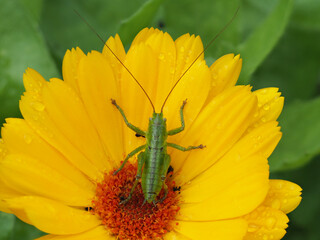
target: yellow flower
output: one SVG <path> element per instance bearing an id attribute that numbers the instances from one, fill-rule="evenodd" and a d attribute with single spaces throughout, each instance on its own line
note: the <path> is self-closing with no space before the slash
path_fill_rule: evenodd
<path id="1" fill-rule="evenodd" d="M 136 158 L 114 177 L 111 173 L 119 167 L 126 154 L 146 141 L 138 137 L 125 124 L 117 109 L 111 104 L 110 99 L 116 99 L 131 123 L 147 130 L 148 119 L 152 114 L 152 109 L 146 97 L 130 75 L 106 47 L 101 53 L 94 51 L 86 55 L 78 48 L 67 51 L 63 63 L 63 80 L 53 79 L 48 82 L 36 71 L 28 69 L 24 76 L 25 92 L 20 101 L 20 108 L 24 119 L 8 119 L 2 130 L 2 139 L 0 143 L 0 209 L 5 212 L 12 213 L 24 221 L 50 234 L 39 239 L 91 240 L 122 239 L 217 239 L 221 240 L 260 239 L 282 239 L 288 221 L 287 214 L 299 205 L 301 188 L 293 183 L 281 180 L 269 180 L 268 158 L 281 138 L 281 133 L 276 120 L 283 108 L 283 99 L 276 88 L 268 88 L 252 92 L 250 86 L 235 86 L 241 69 L 242 61 L 238 55 L 228 54 L 219 59 L 209 68 L 202 55 L 182 79 L 170 96 L 164 108 L 164 115 L 167 119 L 167 128 L 172 129 L 180 126 L 179 109 L 184 99 L 189 99 L 184 110 L 186 129 L 179 134 L 169 137 L 168 141 L 184 146 L 204 144 L 206 149 L 183 152 L 168 148 L 173 170 L 166 179 L 170 188 L 168 196 L 162 203 L 142 205 L 143 196 L 139 186 L 134 193 L 134 197 L 126 204 L 118 205 L 122 198 L 127 195 L 136 173 Z M 175 82 L 204 48 L 200 38 L 186 34 L 174 41 L 168 34 L 155 29 L 144 29 L 136 37 L 127 54 L 118 36 L 109 39 L 107 43 L 118 57 L 140 82 L 153 101 L 156 111 L 160 111 L 161 105 Z"/>

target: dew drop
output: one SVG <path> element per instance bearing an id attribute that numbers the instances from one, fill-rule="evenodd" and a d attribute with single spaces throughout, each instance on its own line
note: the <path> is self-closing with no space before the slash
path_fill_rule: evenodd
<path id="1" fill-rule="evenodd" d="M 263 89 L 263 91 L 262 89 L 260 93 L 262 94 L 266 94 L 267 93 L 267 89 Z"/>
<path id="2" fill-rule="evenodd" d="M 45 107 L 42 103 L 38 102 L 34 102 L 33 105 L 32 105 L 35 110 L 39 111 L 43 111 L 45 108 Z"/>
<path id="3" fill-rule="evenodd" d="M 30 135 L 26 134 L 24 136 L 24 141 L 28 144 L 30 144 L 32 141 L 32 137 Z"/>
<path id="4" fill-rule="evenodd" d="M 265 117 L 262 117 L 261 120 L 264 124 L 266 121 L 267 121 Z"/>
<path id="5" fill-rule="evenodd" d="M 272 208 L 276 209 L 280 209 L 281 205 L 281 204 L 280 200 L 276 199 L 272 202 L 272 205 L 271 203 Z"/>
<path id="6" fill-rule="evenodd" d="M 253 224 L 249 224 L 248 226 L 248 230 L 246 231 L 251 232 L 256 232 L 259 228 L 257 225 Z"/>
<path id="7" fill-rule="evenodd" d="M 180 52 L 182 52 L 182 54 L 185 50 L 185 49 L 182 45 L 180 48 Z"/>
<path id="8" fill-rule="evenodd" d="M 271 229 L 275 226 L 276 222 L 276 219 L 273 217 L 269 217 L 268 219 L 267 217 L 266 224 L 267 228 Z"/>
<path id="9" fill-rule="evenodd" d="M 159 60 L 164 60 L 165 57 L 163 53 L 160 53 L 158 57 Z"/>
<path id="10" fill-rule="evenodd" d="M 263 107 L 263 109 L 267 111 L 268 110 L 270 109 L 270 105 L 269 104 L 265 104 Z"/>

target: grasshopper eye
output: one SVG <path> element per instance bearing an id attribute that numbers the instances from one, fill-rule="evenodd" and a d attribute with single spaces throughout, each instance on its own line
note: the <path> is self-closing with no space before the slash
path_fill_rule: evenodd
<path id="1" fill-rule="evenodd" d="M 151 146 L 148 146 L 148 149 L 151 150 Z"/>

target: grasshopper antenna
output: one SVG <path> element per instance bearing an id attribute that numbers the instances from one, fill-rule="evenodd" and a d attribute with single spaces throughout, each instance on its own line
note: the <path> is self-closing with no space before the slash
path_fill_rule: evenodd
<path id="1" fill-rule="evenodd" d="M 239 6 L 231 19 L 213 38 L 209 43 L 204 49 L 195 59 L 190 65 L 183 73 L 180 77 L 175 83 L 173 87 L 172 87 L 165 100 L 161 108 L 161 114 L 163 111 L 163 109 L 169 97 L 177 85 L 184 76 L 194 64 L 200 57 L 211 45 L 229 26 L 234 20 L 237 15 L 237 14 L 239 10 L 240 6 Z"/>
<path id="2" fill-rule="evenodd" d="M 124 64 L 117 56 L 112 50 L 106 43 L 106 42 L 87 21 L 81 16 L 79 12 L 74 9 L 73 9 L 74 11 L 82 20 L 92 31 L 103 43 L 110 51 L 112 54 L 126 70 L 131 76 L 139 86 L 142 90 L 148 99 L 153 109 L 153 112 L 155 112 L 155 108 L 149 96 L 145 90 L 139 82 L 134 76 L 132 73 Z"/>

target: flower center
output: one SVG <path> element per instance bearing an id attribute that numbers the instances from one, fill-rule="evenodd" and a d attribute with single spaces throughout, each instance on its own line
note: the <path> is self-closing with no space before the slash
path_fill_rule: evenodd
<path id="1" fill-rule="evenodd" d="M 166 233 L 173 230 L 175 217 L 179 210 L 179 187 L 175 186 L 175 182 L 171 180 L 172 173 L 169 173 L 166 182 L 169 190 L 167 196 L 162 202 L 158 202 L 156 205 L 147 203 L 143 205 L 144 197 L 140 183 L 137 185 L 131 199 L 123 205 L 119 203 L 128 197 L 135 180 L 137 166 L 132 164 L 127 163 L 125 167 L 115 176 L 112 174 L 114 171 L 105 174 L 104 180 L 96 186 L 96 197 L 93 201 L 93 207 L 92 211 L 101 217 L 102 222 L 111 233 L 120 239 L 160 239 Z M 162 189 L 157 199 L 158 201 L 165 195 Z"/>

